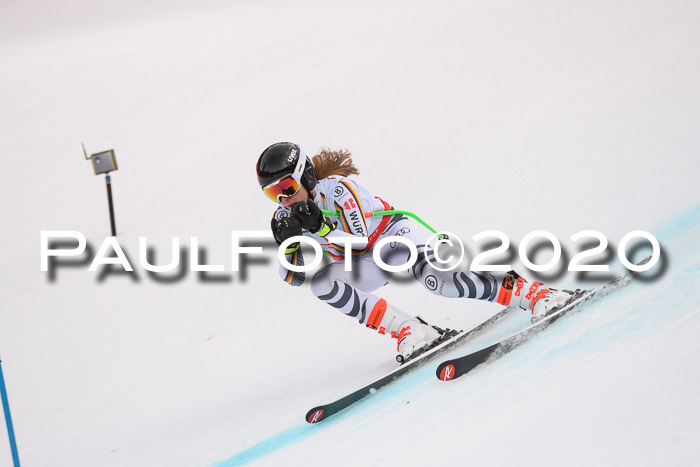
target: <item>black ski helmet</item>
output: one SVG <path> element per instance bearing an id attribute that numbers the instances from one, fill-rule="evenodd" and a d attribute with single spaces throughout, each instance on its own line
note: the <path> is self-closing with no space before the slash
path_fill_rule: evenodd
<path id="1" fill-rule="evenodd" d="M 257 163 L 256 168 L 259 185 L 263 187 L 281 178 L 294 172 L 300 157 L 305 159 L 305 165 L 301 179 L 302 186 L 310 193 L 314 188 L 316 184 L 316 178 L 312 163 L 303 150 L 299 145 L 288 142 L 282 142 L 273 144 L 264 150 L 260 156 Z"/>

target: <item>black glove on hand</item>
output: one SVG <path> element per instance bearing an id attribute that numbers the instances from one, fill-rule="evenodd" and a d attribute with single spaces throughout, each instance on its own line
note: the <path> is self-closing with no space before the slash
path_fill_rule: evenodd
<path id="1" fill-rule="evenodd" d="M 336 227 L 328 221 L 322 213 L 319 207 L 311 199 L 307 202 L 309 203 L 301 202 L 296 203 L 291 206 L 291 217 L 299 220 L 302 227 L 312 233 L 317 233 L 322 236 L 325 236 L 333 230 Z"/>
<path id="2" fill-rule="evenodd" d="M 290 209 L 292 217 L 298 219 L 300 222 L 302 227 L 310 232 L 314 233 L 320 229 L 323 223 L 323 216 L 319 208 L 313 201 L 309 200 L 308 204 L 302 201 L 293 204 Z"/>
<path id="3" fill-rule="evenodd" d="M 300 221 L 293 217 L 286 217 L 278 220 L 273 218 L 271 222 L 271 228 L 275 241 L 280 244 L 287 239 L 295 236 L 302 235 L 302 226 Z M 299 242 L 289 245 L 288 250 L 293 248 L 295 250 L 299 247 Z M 296 246 L 296 248 L 292 247 Z"/>

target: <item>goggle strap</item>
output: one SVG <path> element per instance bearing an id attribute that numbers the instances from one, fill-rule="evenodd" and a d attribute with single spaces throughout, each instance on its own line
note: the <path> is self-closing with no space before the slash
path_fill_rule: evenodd
<path id="1" fill-rule="evenodd" d="M 304 154 L 300 152 L 298 161 L 295 169 L 293 173 L 293 177 L 298 181 L 301 181 L 302 176 L 304 171 L 306 162 L 306 158 Z"/>

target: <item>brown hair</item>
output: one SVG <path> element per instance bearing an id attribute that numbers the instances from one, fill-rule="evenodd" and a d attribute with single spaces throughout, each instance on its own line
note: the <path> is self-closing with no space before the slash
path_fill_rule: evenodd
<path id="1" fill-rule="evenodd" d="M 355 175 L 359 175 L 359 171 L 352 161 L 352 156 L 350 151 L 346 149 L 342 149 L 335 151 L 331 151 L 328 147 L 324 147 L 312 158 L 312 163 L 317 181 L 333 175 L 339 175 L 344 176 Z"/>

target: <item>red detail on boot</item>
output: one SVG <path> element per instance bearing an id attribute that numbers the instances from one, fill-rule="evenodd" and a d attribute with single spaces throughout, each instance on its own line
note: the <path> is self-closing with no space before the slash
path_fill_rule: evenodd
<path id="1" fill-rule="evenodd" d="M 537 290 L 539 287 L 543 285 L 543 283 L 539 282 L 535 282 L 530 286 L 528 294 L 525 297 L 525 299 L 530 299 Z"/>
<path id="2" fill-rule="evenodd" d="M 541 299 L 545 297 L 550 291 L 549 289 L 542 289 L 544 290 L 539 290 L 535 296 L 532 300 L 530 306 L 531 311 L 534 315 L 534 307 L 536 302 Z"/>
<path id="3" fill-rule="evenodd" d="M 526 282 L 523 278 L 519 278 L 516 284 L 516 289 L 514 293 L 515 296 L 521 296 L 521 291 L 523 287 Z"/>
<path id="4" fill-rule="evenodd" d="M 454 376 L 455 372 L 455 368 L 452 364 L 445 366 L 442 370 L 440 374 L 440 380 L 444 381 L 448 381 L 452 379 Z"/>
<path id="5" fill-rule="evenodd" d="M 380 299 L 374 306 L 368 318 L 366 326 L 372 329 L 377 330 L 386 310 L 387 305 L 385 299 Z"/>
<path id="6" fill-rule="evenodd" d="M 513 291 L 514 279 L 509 273 L 504 278 L 501 286 L 497 300 L 497 303 L 502 304 L 500 305 L 508 306 L 511 300 Z"/>
<path id="7" fill-rule="evenodd" d="M 314 412 L 308 417 L 307 422 L 312 424 L 321 421 L 323 417 L 324 412 L 323 409 L 319 409 Z"/>
<path id="8" fill-rule="evenodd" d="M 398 345 L 402 340 L 404 338 L 412 334 L 410 333 L 411 327 L 409 326 L 405 326 L 407 327 L 402 328 L 397 338 L 398 339 L 397 348 L 398 351 Z"/>

